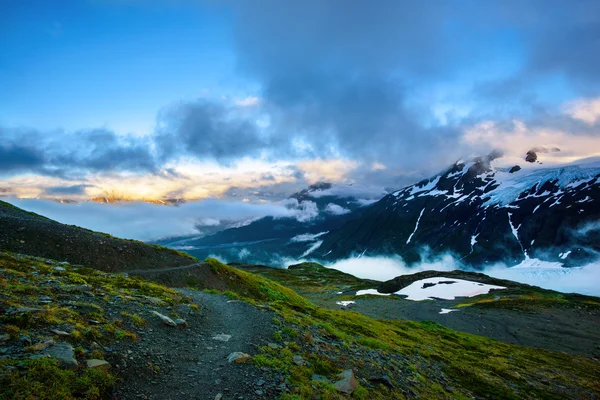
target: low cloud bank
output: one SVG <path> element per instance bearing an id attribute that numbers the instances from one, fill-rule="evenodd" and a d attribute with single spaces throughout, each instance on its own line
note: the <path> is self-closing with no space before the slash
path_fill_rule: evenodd
<path id="1" fill-rule="evenodd" d="M 162 238 L 199 233 L 200 227 L 209 226 L 218 230 L 219 224 L 224 229 L 230 226 L 232 221 L 245 221 L 266 216 L 297 218 L 300 222 L 309 219 L 314 215 L 311 204 L 282 204 L 278 203 L 258 204 L 212 199 L 186 203 L 176 206 L 163 206 L 140 202 L 131 202 L 116 204 L 102 204 L 90 202 L 71 204 L 62 204 L 51 200 L 9 198 L 4 200 L 25 210 L 34 212 L 62 223 L 74 225 L 124 238 L 147 241 Z"/>
<path id="2" fill-rule="evenodd" d="M 425 262 L 418 265 L 409 267 L 404 262 L 401 257 L 368 257 L 352 258 L 341 260 L 326 266 L 355 276 L 364 279 L 372 279 L 382 281 L 389 280 L 401 275 L 411 274 L 427 270 L 448 271 L 461 268 L 451 255 L 445 255 L 440 258 Z"/>
<path id="3" fill-rule="evenodd" d="M 496 265 L 477 272 L 482 272 L 490 276 L 537 286 L 566 293 L 577 293 L 596 296 L 600 296 L 600 260 L 580 268 L 555 268 L 546 267 L 514 268 L 501 264 Z M 426 270 L 449 271 L 457 269 L 463 269 L 460 262 L 449 255 L 442 256 L 410 267 L 406 265 L 400 257 L 365 257 L 344 259 L 328 265 L 327 267 L 351 274 L 359 278 L 383 281 L 389 280 L 401 275 L 412 274 Z"/>

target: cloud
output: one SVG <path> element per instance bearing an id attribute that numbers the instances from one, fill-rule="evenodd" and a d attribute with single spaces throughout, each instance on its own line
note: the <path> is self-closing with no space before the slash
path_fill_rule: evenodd
<path id="1" fill-rule="evenodd" d="M 55 196 L 81 195 L 85 194 L 87 188 L 92 187 L 91 185 L 79 184 L 80 185 L 62 186 L 55 186 L 47 188 L 45 191 L 48 195 Z"/>
<path id="2" fill-rule="evenodd" d="M 333 203 L 329 203 L 325 208 L 325 212 L 329 213 L 333 215 L 343 215 L 352 212 L 348 209 Z"/>
<path id="3" fill-rule="evenodd" d="M 250 107 L 255 106 L 259 104 L 260 100 L 258 97 L 254 96 L 248 96 L 248 97 L 236 101 L 236 104 L 241 107 Z"/>
<path id="4" fill-rule="evenodd" d="M 596 98 L 584 99 L 568 102 L 564 107 L 565 113 L 571 116 L 572 118 L 584 121 L 585 122 L 590 125 L 593 125 L 600 120 L 600 97 Z"/>
<path id="5" fill-rule="evenodd" d="M 233 226 L 235 221 L 243 223 L 254 218 L 267 216 L 296 218 L 300 221 L 305 221 L 315 217 L 318 212 L 315 204 L 311 202 L 276 204 L 257 204 L 211 199 L 202 201 L 185 203 L 178 206 L 161 206 L 140 202 L 109 204 L 101 204 L 89 202 L 74 204 L 63 204 L 53 201 L 34 199 L 20 199 L 10 198 L 2 200 L 8 201 L 16 206 L 45 216 L 63 223 L 75 225 L 129 239 L 148 240 L 199 233 L 199 229 L 210 228 L 218 223 L 224 228 Z"/>
<path id="6" fill-rule="evenodd" d="M 290 198 L 283 200 L 278 204 L 283 205 L 289 211 L 291 215 L 286 216 L 292 216 L 300 222 L 306 222 L 311 220 L 315 218 L 319 215 L 319 211 L 317 206 L 315 202 L 309 201 L 303 201 L 299 202 L 296 198 Z"/>

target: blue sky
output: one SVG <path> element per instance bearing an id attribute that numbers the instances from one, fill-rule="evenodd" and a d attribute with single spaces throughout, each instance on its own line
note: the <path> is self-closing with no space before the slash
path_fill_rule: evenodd
<path id="1" fill-rule="evenodd" d="M 33 126 L 40 129 L 64 128 L 69 130 L 104 126 L 122 132 L 146 133 L 153 129 L 157 111 L 170 102 L 197 97 L 208 90 L 227 93 L 243 90 L 236 77 L 230 30 L 231 21 L 225 10 L 199 3 L 164 2 L 159 4 L 131 1 L 56 1 L 2 2 L 8 9 L 2 20 L 6 23 L 3 34 L 0 85 L 4 94 L 0 99 L 3 124 Z"/>
<path id="2" fill-rule="evenodd" d="M 242 190 L 259 200 L 280 195 L 319 179 L 397 187 L 437 171 L 458 158 L 499 148 L 515 158 L 532 146 L 549 145 L 562 147 L 565 160 L 599 153 L 600 89 L 600 3 L 594 0 L 447 0 L 403 1 L 399 0 L 213 1 L 179 1 L 94 0 L 68 1 L 0 0 L 0 192 L 26 197 L 63 195 L 92 196 L 115 191 L 132 198 L 143 196 L 221 197 Z"/>

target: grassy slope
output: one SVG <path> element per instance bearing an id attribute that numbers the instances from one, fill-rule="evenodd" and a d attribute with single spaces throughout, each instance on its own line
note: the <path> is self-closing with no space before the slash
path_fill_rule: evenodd
<path id="1" fill-rule="evenodd" d="M 93 265 L 97 268 L 106 271 L 123 271 L 139 269 L 164 268 L 191 264 L 197 260 L 187 254 L 170 249 L 154 245 L 148 245 L 138 241 L 118 239 L 107 234 L 95 232 L 79 227 L 62 224 L 37 214 L 25 211 L 0 200 L 0 250 L 42 257 L 84 265 Z"/>
<path id="2" fill-rule="evenodd" d="M 8 334 L 10 339 L 0 345 L 20 348 L 12 357 L 0 359 L 0 398 L 47 399 L 60 399 L 81 398 L 96 399 L 105 398 L 115 378 L 111 375 L 81 367 L 74 371 L 61 369 L 54 360 L 46 358 L 28 358 L 39 353 L 41 349 L 37 348 L 50 338 L 57 341 L 66 341 L 74 347 L 80 364 L 84 364 L 86 358 L 104 359 L 102 347 L 125 341 L 138 340 L 132 331 L 139 324 L 144 324 L 145 320 L 135 313 L 114 315 L 105 311 L 116 301 L 131 303 L 132 308 L 141 312 L 148 307 L 140 304 L 149 296 L 171 305 L 186 303 L 186 298 L 173 290 L 157 284 L 105 273 L 85 267 L 74 267 L 37 258 L 0 252 L 0 334 Z M 41 305 L 39 301 L 44 295 L 53 298 L 62 296 L 71 299 L 66 305 L 55 302 Z M 70 335 L 64 338 L 49 334 L 49 329 L 68 330 Z M 89 354 L 84 354 L 83 348 L 97 348 Z M 22 348 L 24 339 L 31 342 L 30 346 Z M 20 311 L 27 308 L 34 310 Z"/>
<path id="3" fill-rule="evenodd" d="M 414 386 L 416 393 L 425 398 L 512 398 L 583 398 L 600 395 L 600 384 L 596 379 L 600 374 L 600 365 L 597 361 L 565 354 L 512 345 L 473 335 L 456 332 L 433 323 L 420 323 L 408 321 L 391 321 L 375 320 L 358 313 L 323 309 L 314 305 L 293 291 L 266 279 L 221 264 L 215 260 L 208 260 L 209 264 L 224 277 L 233 276 L 239 282 L 241 290 L 251 287 L 251 301 L 268 301 L 271 308 L 275 310 L 297 331 L 307 330 L 311 327 L 318 326 L 347 346 L 363 346 L 382 350 L 391 354 L 401 354 L 409 359 L 421 357 L 438 362 L 442 365 L 443 376 L 431 375 L 428 370 L 415 363 L 416 375 L 426 380 L 427 384 Z M 272 365 L 290 374 L 292 380 L 307 393 L 311 390 L 310 374 L 299 370 L 306 367 L 295 366 L 284 348 L 279 355 L 268 349 L 264 349 L 264 356 L 258 359 L 266 365 Z M 372 389 L 363 397 L 369 399 L 404 398 L 406 394 L 400 389 L 408 382 L 396 382 L 397 389 L 391 389 L 382 385 Z M 446 380 L 455 384 L 454 389 L 450 392 L 445 385 Z M 334 396 L 326 386 L 320 389 L 329 396 Z"/>
<path id="4" fill-rule="evenodd" d="M 354 312 L 329 310 L 318 307 L 292 290 L 270 280 L 208 259 L 206 263 L 212 274 L 227 284 L 220 289 L 231 295 L 273 310 L 279 315 L 281 330 L 276 339 L 283 346 L 278 349 L 264 348 L 253 358 L 256 364 L 285 373 L 293 388 L 292 393 L 282 395 L 287 399 L 302 399 L 319 392 L 321 398 L 348 398 L 334 390 L 331 385 L 310 380 L 314 372 L 333 379 L 339 370 L 351 367 L 360 379 L 372 374 L 387 374 L 393 382 L 391 386 L 376 384 L 370 387 L 361 379 L 361 385 L 351 397 L 365 399 L 420 398 L 589 398 L 600 395 L 600 366 L 597 361 L 564 354 L 511 345 L 472 335 L 454 332 L 437 324 L 405 321 L 378 321 Z M 28 305 L 52 288 L 38 283 L 49 279 L 62 285 L 88 284 L 105 293 L 107 301 L 113 296 L 151 295 L 173 303 L 185 301 L 179 294 L 160 285 L 103 273 L 85 268 L 69 268 L 61 273 L 39 260 L 4 254 L 0 257 L 2 305 L 5 309 Z M 25 398 L 36 390 L 40 393 L 67 393 L 74 396 L 101 397 L 110 383 L 110 377 L 83 371 L 68 372 L 45 360 L 28 360 L 20 370 L 6 368 L 16 361 L 2 360 L 4 382 L 0 387 L 0 397 L 19 393 Z M 117 337 L 133 339 L 119 323 L 106 318 L 99 327 L 88 325 L 88 318 L 47 304 L 44 312 L 35 313 L 35 318 L 15 319 L 11 314 L 2 316 L 0 331 L 7 332 L 13 337 L 40 324 L 59 325 L 67 321 L 81 333 L 75 340 L 112 340 Z M 292 359 L 298 353 L 311 365 L 297 365 Z M 105 297 L 95 296 L 100 305 Z M 364 360 L 367 355 L 377 361 Z"/>

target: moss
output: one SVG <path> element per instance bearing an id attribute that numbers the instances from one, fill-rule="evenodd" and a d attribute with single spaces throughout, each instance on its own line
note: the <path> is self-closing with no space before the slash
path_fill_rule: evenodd
<path id="1" fill-rule="evenodd" d="M 85 370 L 81 373 L 59 368 L 55 360 L 42 358 L 24 361 L 24 365 L 27 371 L 24 375 L 16 372 L 11 372 L 3 378 L 0 387 L 0 398 L 30 399 L 46 400 L 80 398 L 85 399 L 100 399 L 106 397 L 109 389 L 115 383 L 112 375 L 93 370 Z"/>

